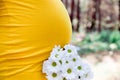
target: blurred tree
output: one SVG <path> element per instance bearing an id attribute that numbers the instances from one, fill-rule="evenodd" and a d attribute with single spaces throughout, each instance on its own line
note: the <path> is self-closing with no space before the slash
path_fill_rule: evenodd
<path id="1" fill-rule="evenodd" d="M 120 19 L 120 0 L 119 1 L 119 21 Z"/>
<path id="2" fill-rule="evenodd" d="M 95 9 L 92 15 L 92 24 L 90 28 L 91 30 L 95 30 L 97 27 L 97 29 L 100 33 L 101 29 L 101 9 L 100 11 L 101 0 L 93 0 L 94 2 L 94 9 Z"/>
<path id="3" fill-rule="evenodd" d="M 97 5 L 95 4 L 96 2 L 96 0 L 93 0 L 94 4 L 93 6 L 94 10 L 94 12 L 93 10 L 91 17 L 92 15 L 92 19 L 90 20 L 92 20 L 90 28 L 88 25 L 87 30 L 88 31 L 96 30 L 95 29 L 96 23 L 97 17 L 96 19 L 97 9 L 96 11 L 97 7 L 96 9 Z M 92 8 L 87 11 L 89 12 L 93 9 Z M 89 16 L 89 13 L 88 14 Z"/>
<path id="4" fill-rule="evenodd" d="M 72 24 L 73 31 L 75 31 L 79 32 L 80 22 L 80 18 L 81 20 L 80 15 L 80 0 L 62 0 L 65 5 L 65 6 L 67 9 L 69 13 Z"/>
<path id="5" fill-rule="evenodd" d="M 70 16 L 70 17 L 72 24 L 73 31 L 77 31 L 78 32 L 80 27 L 82 28 L 80 29 L 85 29 L 87 26 L 87 31 L 94 31 L 96 30 L 100 32 L 103 29 L 113 29 L 111 30 L 115 29 L 116 25 L 117 23 L 118 25 L 118 18 L 120 23 L 120 0 L 62 0 L 65 5 L 65 6 L 67 9 Z M 120 24 L 119 27 L 120 29 Z M 119 3 L 119 7 L 118 6 Z M 119 10 L 117 9 L 119 8 Z"/>
<path id="6" fill-rule="evenodd" d="M 75 4 L 74 0 L 72 0 L 71 3 L 71 12 L 70 17 L 71 21 L 73 24 L 74 16 Z M 74 32 L 74 27 L 72 23 L 72 26 Z"/>
<path id="7" fill-rule="evenodd" d="M 80 18 L 81 20 L 80 15 L 80 0 L 77 0 L 77 11 L 76 16 L 78 21 L 76 27 L 75 31 L 79 32 L 80 22 L 81 21 Z"/>
<path id="8" fill-rule="evenodd" d="M 74 0 L 70 0 L 70 2 L 68 3 L 69 0 L 62 0 L 62 1 L 64 4 L 67 10 L 70 9 L 70 13 L 68 10 L 70 17 L 72 23 L 73 23 L 73 22 L 74 16 L 75 4 Z M 74 27 L 73 24 L 72 24 L 72 28 L 74 31 Z M 69 7 L 70 7 L 70 8 L 69 9 Z"/>
<path id="9" fill-rule="evenodd" d="M 120 29 L 120 0 L 119 1 L 119 31 Z"/>

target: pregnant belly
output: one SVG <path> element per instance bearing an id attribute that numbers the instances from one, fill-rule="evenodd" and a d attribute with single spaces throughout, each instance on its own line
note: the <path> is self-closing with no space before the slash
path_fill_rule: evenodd
<path id="1" fill-rule="evenodd" d="M 23 71 L 27 70 L 30 71 L 37 71 L 41 69 L 41 62 L 48 58 L 50 52 L 54 46 L 55 45 L 60 45 L 62 46 L 70 42 L 72 30 L 71 32 L 71 25 L 67 12 L 64 7 L 60 0 L 23 0 L 25 1 L 19 0 L 4 0 L 4 1 L 0 3 L 0 49 L 0 76 L 7 76 Z"/>

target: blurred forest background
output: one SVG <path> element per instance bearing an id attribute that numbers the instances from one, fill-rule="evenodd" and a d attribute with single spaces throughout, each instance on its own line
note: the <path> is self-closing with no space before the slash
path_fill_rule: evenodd
<path id="1" fill-rule="evenodd" d="M 80 53 L 85 53 L 92 52 L 108 50 L 119 50 L 120 48 L 120 31 L 119 33 L 120 27 L 120 0 L 62 0 L 66 7 L 70 16 L 72 24 L 72 27 L 74 32 L 73 44 L 76 44 L 77 46 L 81 46 L 82 51 L 84 51 Z"/>
<path id="2" fill-rule="evenodd" d="M 92 66 L 94 70 L 95 75 L 94 80 L 120 80 L 120 0 L 62 0 L 70 16 L 71 21 L 72 23 L 73 33 L 72 44 L 76 45 L 76 48 L 78 48 L 78 51 L 85 61 L 88 61 Z"/>

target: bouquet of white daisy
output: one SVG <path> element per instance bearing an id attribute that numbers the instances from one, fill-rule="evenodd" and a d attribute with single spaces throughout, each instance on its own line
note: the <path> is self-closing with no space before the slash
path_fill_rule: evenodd
<path id="1" fill-rule="evenodd" d="M 55 46 L 55 49 L 54 47 L 49 58 L 47 59 L 49 60 L 44 61 L 43 66 L 43 73 L 46 73 L 46 76 L 48 80 L 91 80 L 93 78 L 93 74 L 90 67 L 87 63 L 83 62 L 77 52 L 77 50 L 74 46 L 70 45 L 65 45 L 64 48 L 62 48 L 59 46 Z"/>

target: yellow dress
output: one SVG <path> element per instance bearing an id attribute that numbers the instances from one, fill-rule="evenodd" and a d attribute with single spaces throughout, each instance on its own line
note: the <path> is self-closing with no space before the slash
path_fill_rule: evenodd
<path id="1" fill-rule="evenodd" d="M 45 76 L 46 75 L 42 73 L 42 62 L 46 59 L 47 59 L 50 53 L 50 52 L 55 45 L 59 45 L 63 46 L 68 43 L 70 42 L 71 36 L 72 33 L 70 20 L 68 14 L 63 5 L 61 1 L 62 0 L 0 0 L 0 80 L 46 80 Z"/>

